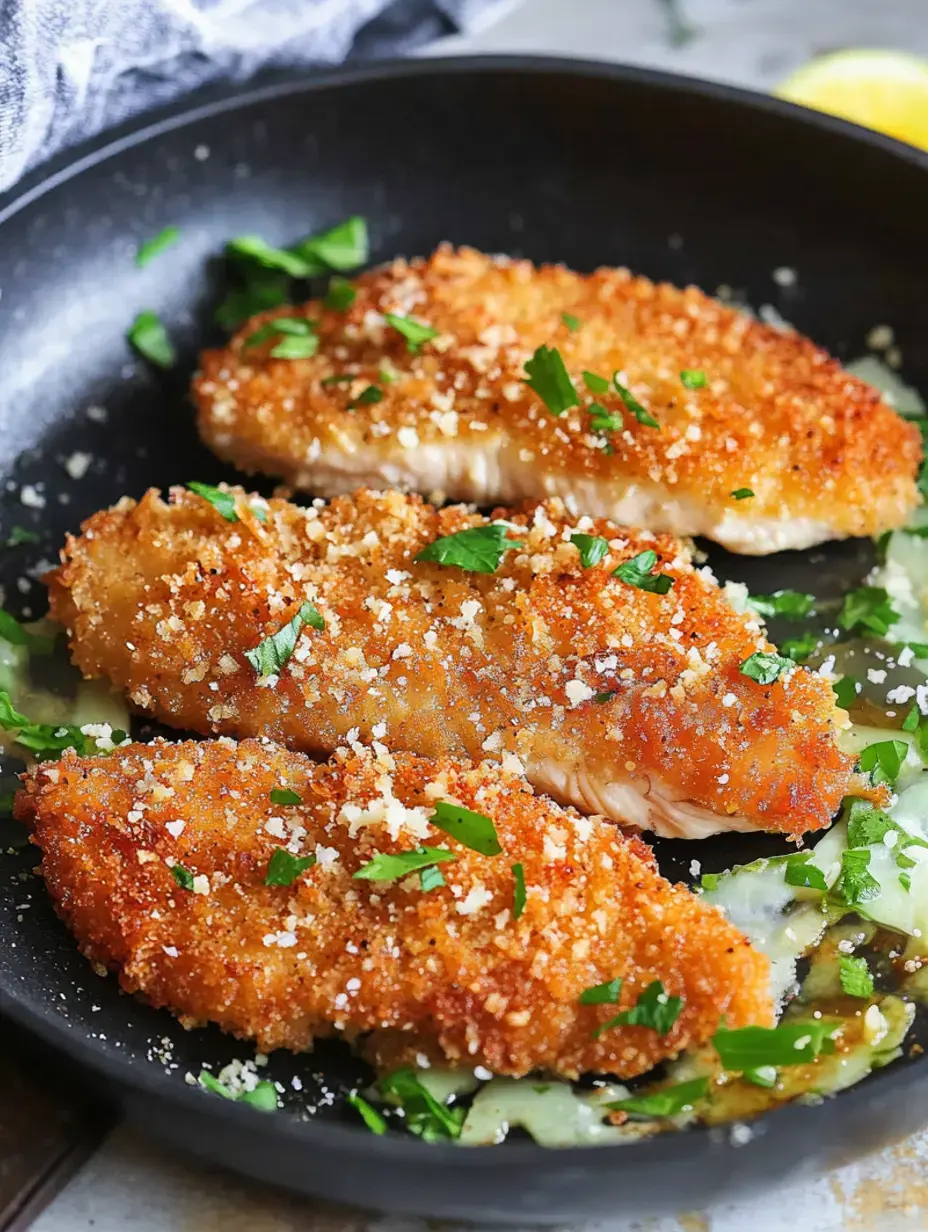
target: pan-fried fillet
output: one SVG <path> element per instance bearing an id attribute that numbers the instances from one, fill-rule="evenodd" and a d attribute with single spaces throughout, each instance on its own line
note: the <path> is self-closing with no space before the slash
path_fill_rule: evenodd
<path id="1" fill-rule="evenodd" d="M 249 471 L 266 471 L 319 497 L 348 492 L 359 486 L 395 486 L 485 504 L 558 496 L 590 515 L 677 534 L 708 536 L 734 551 L 759 554 L 850 536 L 871 535 L 902 524 L 918 502 L 915 481 L 921 450 L 919 433 L 807 338 L 750 319 L 692 287 L 682 290 L 611 268 L 584 277 L 566 269 L 442 247 L 429 260 L 398 261 L 359 277 L 356 298 L 346 313 L 327 309 L 319 302 L 268 313 L 249 322 L 225 349 L 205 352 L 194 388 L 202 437 L 220 456 Z M 558 348 L 583 404 L 555 417 L 526 382 L 525 362 L 542 346 Z M 250 347 L 246 342 L 264 323 L 291 315 L 318 321 L 320 345 L 313 359 L 272 359 L 279 334 Z M 660 427 L 640 423 L 616 390 L 590 392 L 581 377 L 584 369 L 610 381 L 614 372 Z M 384 318 L 387 312 L 410 317 L 440 332 L 413 352 Z M 591 405 L 622 419 L 619 430 L 597 431 Z M 706 388 L 686 389 L 679 374 L 684 370 L 706 374 Z"/>
<path id="2" fill-rule="evenodd" d="M 756 618 L 736 613 L 709 574 L 694 569 L 681 542 L 568 515 L 558 501 L 499 514 L 515 543 L 495 573 L 477 573 L 413 559 L 437 538 L 488 523 L 488 519 L 461 506 L 436 510 L 416 497 L 369 491 L 308 508 L 236 494 L 240 521 L 229 523 L 201 496 L 176 488 L 168 505 L 154 492 L 93 516 L 63 552 L 64 565 L 48 577 L 52 616 L 67 627 L 74 661 L 86 676 L 109 678 L 138 708 L 178 728 L 240 736 L 265 735 L 294 748 L 328 755 L 351 730 L 427 756 L 519 758 L 531 782 L 568 804 L 664 834 L 697 837 L 720 830 L 763 828 L 797 834 L 827 825 L 845 795 L 866 789 L 835 742 L 836 709 L 829 683 L 805 669 L 792 669 L 772 685 L 760 685 L 739 670 L 751 654 L 771 649 Z M 260 678 L 245 653 L 292 621 L 306 600 L 313 603 L 325 627 L 304 626 L 283 669 Z M 613 569 L 650 549 L 660 556 L 659 569 L 674 582 L 667 594 L 649 593 L 613 576 Z M 600 564 L 584 569 L 569 535 L 579 532 L 608 539 L 609 552 Z"/>
<path id="3" fill-rule="evenodd" d="M 450 1060 L 515 1075 L 539 1068 L 573 1076 L 588 1070 L 631 1076 L 712 1035 L 723 1015 L 735 1026 L 772 1021 L 768 962 L 716 909 L 660 877 L 647 846 L 605 822 L 563 810 L 496 766 L 435 762 L 357 744 L 323 765 L 263 741 L 131 745 L 107 757 L 81 759 L 72 753 L 30 772 L 16 808 L 42 852 L 42 871 L 57 908 L 90 960 L 118 970 L 122 985 L 193 1023 L 212 1022 L 267 1049 L 307 1049 L 315 1036 L 383 1031 L 395 1058 L 396 1032 L 404 1032 L 415 1046 L 434 1045 Z M 377 854 L 414 851 L 422 844 L 451 851 L 456 859 L 440 865 L 446 884 L 424 892 L 418 871 L 386 883 L 352 877 Z M 665 1039 L 649 1028 L 619 1025 L 593 1040 L 593 1029 L 630 1005 L 654 979 L 683 1001 L 682 1012 Z M 461 804 L 492 819 L 503 852 L 482 856 L 428 823 L 438 800 Z M 264 884 L 271 859 L 279 848 L 316 859 L 290 886 Z M 617 978 L 623 979 L 619 1004 L 580 1005 L 582 990 Z M 513 863 L 522 864 L 526 893 L 524 912 L 515 920 Z M 300 795 L 301 805 L 274 805 L 269 792 L 283 788 Z"/>

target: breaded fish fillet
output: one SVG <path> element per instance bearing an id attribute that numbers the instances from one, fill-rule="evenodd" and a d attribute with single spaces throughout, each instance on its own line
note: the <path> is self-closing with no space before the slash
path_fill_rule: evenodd
<path id="1" fill-rule="evenodd" d="M 607 823 L 563 810 L 499 768 L 392 755 L 381 745 L 340 750 L 326 766 L 263 741 L 130 745 L 105 758 L 65 757 L 26 774 L 16 813 L 32 825 L 50 895 L 89 959 L 117 970 L 124 987 L 196 1024 L 211 1022 L 266 1049 L 307 1049 L 315 1036 L 386 1031 L 395 1057 L 395 1031 L 405 1032 L 416 1045 L 435 1044 L 449 1060 L 516 1075 L 538 1068 L 572 1076 L 591 1070 L 631 1077 L 714 1033 L 722 1016 L 735 1026 L 772 1021 L 768 961 L 713 907 L 660 877 L 647 846 Z M 684 1004 L 668 1036 L 642 1026 L 618 1026 L 593 1039 L 595 1028 L 632 1004 L 654 979 Z M 446 883 L 425 891 L 418 871 L 384 882 L 353 877 L 377 856 L 414 852 L 423 845 L 453 854 L 438 866 Z M 429 823 L 438 801 L 452 802 L 490 818 L 503 852 L 481 855 Z M 621 978 L 618 1004 L 580 1005 L 584 989 Z M 315 858 L 312 866 L 275 875 L 291 884 L 265 884 L 280 849 L 295 859 Z M 518 912 L 513 863 L 523 867 L 526 905 Z M 301 804 L 274 804 L 272 790 L 298 795 Z"/>
<path id="2" fill-rule="evenodd" d="M 813 343 L 793 331 L 782 332 L 719 303 L 693 287 L 682 290 L 609 268 L 584 277 L 567 269 L 443 247 L 427 260 L 399 261 L 361 276 L 348 311 L 336 311 L 316 301 L 300 309 L 275 310 L 249 322 L 225 349 L 205 352 L 194 388 L 201 436 L 216 453 L 248 471 L 266 471 L 319 497 L 349 492 L 359 486 L 395 486 L 484 505 L 558 496 L 590 515 L 677 534 L 709 536 L 733 551 L 760 554 L 851 536 L 871 535 L 902 524 L 919 501 L 915 481 L 921 452 L 919 432 Z M 526 363 L 539 347 L 557 348 L 581 403 L 556 416 L 526 382 Z M 283 336 L 268 328 L 254 345 L 248 342 L 264 325 L 289 315 L 318 323 L 319 350 L 312 358 L 292 360 L 270 356 Z M 432 327 L 438 336 L 412 345 L 385 317 L 389 312 Z M 539 388 L 557 384 L 547 355 Z M 611 384 L 614 373 L 637 408 Z M 642 409 L 658 427 L 638 420 Z"/>
<path id="3" fill-rule="evenodd" d="M 367 491 L 308 508 L 236 494 L 232 523 L 198 495 L 176 488 L 168 505 L 154 491 L 91 517 L 63 551 L 63 566 L 48 576 L 52 616 L 68 629 L 73 660 L 87 677 L 108 677 L 141 710 L 183 730 L 274 738 L 289 747 L 328 755 L 351 730 L 426 756 L 519 758 L 530 781 L 567 804 L 663 834 L 697 837 L 720 830 L 761 828 L 798 834 L 827 825 L 845 795 L 866 789 L 835 742 L 836 713 L 831 685 L 806 669 L 792 667 L 774 684 L 759 684 L 739 670 L 749 656 L 772 649 L 755 617 L 736 613 L 708 573 L 695 569 L 681 542 L 569 515 L 557 501 L 487 518 L 460 506 L 436 510 L 416 497 Z M 510 544 L 495 572 L 481 573 L 415 558 L 435 541 L 475 527 Z M 584 569 L 573 533 L 603 539 L 601 562 Z M 668 591 L 655 594 L 613 574 L 622 565 L 631 577 L 653 559 L 668 582 L 651 573 L 639 581 Z M 280 666 L 274 646 L 293 654 Z"/>

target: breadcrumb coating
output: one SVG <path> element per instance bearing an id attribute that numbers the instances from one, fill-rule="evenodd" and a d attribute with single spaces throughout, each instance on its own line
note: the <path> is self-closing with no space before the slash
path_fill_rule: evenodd
<path id="1" fill-rule="evenodd" d="M 874 535 L 904 523 L 919 501 L 915 481 L 921 453 L 919 432 L 823 350 L 793 330 L 777 330 L 690 287 L 683 290 L 609 267 L 584 276 L 567 269 L 443 246 L 427 259 L 397 261 L 358 277 L 354 303 L 343 313 L 314 300 L 301 308 L 276 309 L 250 321 L 225 348 L 204 352 L 193 389 L 201 437 L 216 453 L 248 471 L 266 471 L 321 497 L 348 492 L 359 486 L 395 486 L 485 504 L 570 495 L 589 514 L 678 534 L 707 535 L 735 551 L 758 554 L 850 536 Z M 559 349 L 581 404 L 556 417 L 526 382 L 526 362 L 541 345 Z M 296 361 L 271 357 L 278 335 L 251 346 L 248 341 L 264 323 L 290 315 L 318 322 L 319 351 L 311 358 Z M 616 389 L 587 389 L 584 370 L 611 382 L 614 373 L 660 427 L 639 422 Z M 386 314 L 408 317 L 439 332 L 412 352 Z M 682 371 L 706 375 L 704 388 L 685 388 Z M 603 430 L 594 402 L 618 425 Z"/>
<path id="2" fill-rule="evenodd" d="M 734 1026 L 772 1022 L 768 961 L 715 908 L 660 876 L 647 846 L 607 823 L 565 811 L 498 766 L 437 762 L 355 744 L 323 765 L 264 741 L 126 745 L 107 757 L 81 758 L 71 752 L 28 773 L 15 807 L 42 853 L 41 870 L 60 914 L 90 960 L 117 971 L 122 987 L 172 1011 L 188 1026 L 211 1022 L 265 1050 L 310 1048 L 315 1036 L 366 1036 L 368 1051 L 376 1058 L 381 1040 L 394 1061 L 402 1038 L 437 1051 L 453 1064 L 480 1065 L 509 1076 L 541 1069 L 571 1077 L 592 1070 L 628 1078 L 712 1036 L 722 1018 Z M 417 872 L 387 883 L 352 877 L 377 854 L 414 850 L 423 844 L 452 850 L 455 860 L 440 865 L 447 884 L 424 892 Z M 482 856 L 428 823 L 436 803 L 444 799 L 490 816 L 504 851 Z M 596 1027 L 629 1006 L 654 979 L 684 1004 L 668 1036 L 642 1026 L 618 1026 L 593 1039 Z M 289 885 L 265 885 L 270 859 L 278 849 L 316 860 Z M 617 1005 L 581 1005 L 582 990 L 620 977 L 623 981 Z M 527 900 L 520 918 L 514 919 L 514 862 L 523 866 Z M 301 797 L 298 806 L 272 803 L 271 790 L 287 789 Z"/>
<path id="3" fill-rule="evenodd" d="M 87 677 L 107 677 L 138 709 L 182 730 L 243 736 L 267 736 L 293 748 L 328 755 L 350 732 L 427 756 L 480 760 L 488 755 L 524 769 L 529 779 L 561 800 L 631 825 L 694 838 L 721 829 L 765 828 L 795 835 L 826 826 L 846 795 L 870 790 L 835 741 L 836 708 L 829 682 L 804 668 L 791 668 L 773 684 L 761 685 L 739 670 L 751 654 L 772 649 L 756 616 L 735 612 L 708 571 L 694 568 L 688 550 L 676 540 L 572 515 L 556 500 L 485 517 L 463 506 L 435 509 L 413 496 L 365 491 L 307 508 L 234 492 L 239 521 L 227 522 L 205 499 L 176 488 L 167 504 L 152 490 L 138 504 L 128 499 L 86 521 L 81 537 L 69 538 L 60 568 L 48 576 L 52 617 L 66 626 L 75 663 Z M 439 536 L 503 521 L 512 544 L 495 573 L 476 573 L 414 559 Z M 245 655 L 289 623 L 309 600 L 324 626 L 299 629 L 292 656 L 276 674 L 260 676 Z M 613 575 L 617 565 L 651 549 L 672 586 L 666 594 L 648 593 Z M 572 533 L 605 537 L 609 549 L 600 564 L 584 569 Z"/>

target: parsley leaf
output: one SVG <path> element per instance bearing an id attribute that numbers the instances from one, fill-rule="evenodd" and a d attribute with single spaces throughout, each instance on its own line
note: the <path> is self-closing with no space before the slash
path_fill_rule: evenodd
<path id="1" fill-rule="evenodd" d="M 608 412 L 599 402 L 592 402 L 589 408 L 591 416 L 590 426 L 592 431 L 600 433 L 612 431 L 618 431 L 622 429 L 624 422 L 620 415 Z"/>
<path id="2" fill-rule="evenodd" d="M 0 639 L 12 645 L 25 647 L 29 653 L 41 656 L 47 656 L 51 654 L 54 648 L 55 637 L 30 633 L 10 614 L 0 607 Z"/>
<path id="3" fill-rule="evenodd" d="M 674 584 L 670 576 L 660 573 L 654 574 L 652 571 L 658 563 L 657 553 L 648 548 L 629 560 L 624 562 L 613 571 L 613 575 L 628 584 L 649 593 L 666 594 Z"/>
<path id="4" fill-rule="evenodd" d="M 434 889 L 442 887 L 447 884 L 445 879 L 439 867 L 432 865 L 420 869 L 420 886 L 422 891 L 427 893 Z"/>
<path id="5" fill-rule="evenodd" d="M 380 853 L 353 874 L 353 878 L 381 882 L 392 881 L 405 877 L 410 873 L 440 863 L 457 860 L 455 853 L 447 849 L 421 846 L 416 850 L 394 854 Z"/>
<path id="6" fill-rule="evenodd" d="M 550 413 L 557 417 L 573 407 L 580 405 L 580 400 L 576 389 L 567 371 L 559 350 L 541 345 L 524 365 L 529 377 L 523 382 L 538 395 Z"/>
<path id="7" fill-rule="evenodd" d="M 146 310 L 137 315 L 127 334 L 128 340 L 139 353 L 153 364 L 167 370 L 173 366 L 176 356 L 173 346 L 161 321 L 153 311 Z"/>
<path id="8" fill-rule="evenodd" d="M 869 998 L 874 992 L 874 982 L 865 958 L 839 955 L 839 975 L 841 986 L 844 992 L 851 996 L 862 998 Z"/>
<path id="9" fill-rule="evenodd" d="M 847 675 L 833 683 L 832 687 L 838 706 L 846 710 L 851 708 L 855 703 L 861 688 L 861 682 L 853 676 Z"/>
<path id="10" fill-rule="evenodd" d="M 498 522 L 485 525 L 472 527 L 434 540 L 413 557 L 416 562 L 434 562 L 446 567 L 457 567 L 471 572 L 492 573 L 498 569 L 503 557 L 507 551 L 524 546 L 524 541 L 508 539 L 508 527 Z"/>
<path id="11" fill-rule="evenodd" d="M 351 383 L 356 379 L 355 375 L 348 373 L 336 373 L 322 379 L 320 383 L 323 387 Z"/>
<path id="12" fill-rule="evenodd" d="M 236 1093 L 232 1091 L 205 1069 L 198 1075 L 198 1083 L 207 1091 L 233 1101 L 247 1104 L 261 1111 L 275 1111 L 279 1106 L 278 1095 L 273 1082 L 265 1080 L 257 1083 L 254 1088 Z"/>
<path id="13" fill-rule="evenodd" d="M 524 867 L 520 862 L 511 866 L 514 880 L 513 903 L 513 920 L 521 919 L 527 900 L 524 873 Z"/>
<path id="14" fill-rule="evenodd" d="M 318 348 L 317 322 L 297 317 L 281 317 L 267 322 L 243 341 L 243 346 L 249 348 L 262 344 L 271 338 L 280 335 L 284 336 L 270 352 L 272 357 L 285 358 L 301 358 L 313 356 Z M 292 354 L 286 351 L 287 345 L 296 349 Z"/>
<path id="15" fill-rule="evenodd" d="M 581 320 L 574 315 L 566 312 L 561 312 L 561 320 L 570 332 L 576 332 L 581 326 Z"/>
<path id="16" fill-rule="evenodd" d="M 809 862 L 813 853 L 809 852 L 801 852 L 793 855 L 788 858 L 785 865 L 785 883 L 795 887 L 814 889 L 827 892 L 827 884 L 822 870 Z"/>
<path id="17" fill-rule="evenodd" d="M 680 380 L 684 387 L 689 390 L 695 390 L 703 388 L 708 385 L 708 380 L 705 371 L 700 369 L 685 369 L 680 371 Z"/>
<path id="18" fill-rule="evenodd" d="M 269 269 L 280 270 L 292 278 L 303 279 L 312 277 L 323 272 L 325 268 L 318 260 L 308 259 L 295 250 L 283 249 L 269 244 L 262 237 L 249 234 L 237 237 L 229 241 L 226 246 L 226 251 L 234 256 L 247 258 Z"/>
<path id="19" fill-rule="evenodd" d="M 323 630 L 325 622 L 321 614 L 313 604 L 307 601 L 303 603 L 294 617 L 274 634 L 264 639 L 253 649 L 245 652 L 245 657 L 260 677 L 265 677 L 278 674 L 292 656 L 302 629 L 307 625 L 316 630 Z"/>
<path id="20" fill-rule="evenodd" d="M 356 398 L 352 399 L 347 405 L 347 409 L 351 410 L 360 405 L 370 405 L 379 403 L 384 398 L 384 393 L 382 389 L 375 385 L 371 384 L 361 391 Z"/>
<path id="21" fill-rule="evenodd" d="M 807 1062 L 815 1059 L 821 1052 L 834 1050 L 830 1034 L 835 1028 L 820 1021 L 815 1020 L 806 1022 L 783 1024 L 773 1028 L 751 1026 L 730 1030 L 722 1026 L 711 1039 L 725 1069 L 731 1072 L 751 1071 L 770 1066 L 780 1067 Z"/>
<path id="22" fill-rule="evenodd" d="M 194 874 L 184 867 L 178 864 L 174 864 L 171 868 L 170 871 L 174 880 L 179 887 L 192 892 L 194 888 Z"/>
<path id="23" fill-rule="evenodd" d="M 430 823 L 470 849 L 486 856 L 494 856 L 501 853 L 502 849 L 494 824 L 491 819 L 484 815 L 448 801 L 436 801 L 434 814 L 429 818 Z"/>
<path id="24" fill-rule="evenodd" d="M 880 892 L 880 885 L 868 871 L 872 853 L 868 848 L 846 850 L 841 855 L 842 867 L 840 876 L 833 890 L 836 899 L 849 907 L 856 907 L 879 896 Z"/>
<path id="25" fill-rule="evenodd" d="M 848 593 L 844 598 L 843 605 L 838 617 L 838 624 L 847 631 L 862 631 L 884 636 L 892 625 L 900 619 L 900 614 L 893 609 L 887 592 L 884 588 L 868 586 L 863 586 Z"/>
<path id="26" fill-rule="evenodd" d="M 650 1118 L 667 1118 L 692 1109 L 697 1102 L 704 1097 L 708 1089 L 709 1081 L 705 1076 L 667 1087 L 645 1095 L 634 1095 L 623 1100 L 607 1103 L 604 1107 L 610 1111 L 621 1111 L 634 1115 Z"/>
<path id="27" fill-rule="evenodd" d="M 284 848 L 279 848 L 274 851 L 270 859 L 264 881 L 265 886 L 291 886 L 302 873 L 316 863 L 316 857 L 313 853 L 305 857 L 296 857 Z"/>
<path id="28" fill-rule="evenodd" d="M 612 1004 L 618 1003 L 623 982 L 622 978 L 618 977 L 610 981 L 585 989 L 578 998 L 580 1004 L 589 1005 Z"/>
<path id="29" fill-rule="evenodd" d="M 602 395 L 610 391 L 610 384 L 608 380 L 588 370 L 584 370 L 582 373 L 583 380 L 588 390 L 597 395 Z"/>
<path id="30" fill-rule="evenodd" d="M 352 305 L 358 293 L 348 280 L 335 276 L 331 280 L 326 294 L 323 301 L 325 307 L 333 311 L 346 312 Z"/>
<path id="31" fill-rule="evenodd" d="M 765 1065 L 743 1071 L 742 1078 L 753 1085 L 766 1089 L 772 1089 L 777 1085 L 778 1077 L 778 1071 L 775 1066 Z"/>
<path id="32" fill-rule="evenodd" d="M 172 225 L 166 227 L 155 236 L 139 245 L 136 256 L 136 266 L 142 268 L 176 242 L 181 234 L 178 227 Z"/>
<path id="33" fill-rule="evenodd" d="M 618 372 L 613 375 L 613 384 L 626 407 L 635 417 L 640 424 L 654 428 L 659 428 L 659 424 L 632 394 L 629 390 L 618 381 Z"/>
<path id="34" fill-rule="evenodd" d="M 414 321 L 411 317 L 390 313 L 385 313 L 385 320 L 407 340 L 407 350 L 411 353 L 417 353 L 420 349 L 422 344 L 438 336 L 439 331 L 427 325 Z"/>
<path id="35" fill-rule="evenodd" d="M 456 1140 L 460 1135 L 465 1113 L 463 1108 L 451 1109 L 437 1100 L 419 1080 L 411 1067 L 404 1067 L 380 1079 L 378 1089 L 384 1097 L 392 1099 L 403 1109 L 405 1123 L 410 1132 L 430 1142 L 446 1139 Z"/>
<path id="36" fill-rule="evenodd" d="M 815 595 L 788 589 L 784 589 L 768 594 L 750 595 L 747 601 L 749 606 L 755 611 L 766 617 L 779 617 L 790 620 L 799 620 L 808 616 L 814 608 Z"/>
<path id="37" fill-rule="evenodd" d="M 382 1135 L 387 1132 L 387 1122 L 363 1097 L 353 1092 L 346 1095 L 346 1100 L 360 1115 L 368 1129 L 376 1135 Z"/>
<path id="38" fill-rule="evenodd" d="M 234 523 L 240 520 L 236 511 L 236 496 L 215 486 L 199 482 L 191 482 L 186 485 L 188 489 L 209 502 L 226 521 Z"/>
<path id="39" fill-rule="evenodd" d="M 908 743 L 896 738 L 871 744 L 862 750 L 859 757 L 860 770 L 871 774 L 874 783 L 885 783 L 891 785 L 895 782 L 908 752 Z"/>
<path id="40" fill-rule="evenodd" d="M 0 726 L 6 731 L 14 733 L 15 742 L 33 753 L 37 760 L 48 760 L 56 758 L 66 749 L 72 748 L 80 755 L 95 754 L 99 752 L 94 742 L 75 725 L 34 723 L 14 707 L 8 693 L 0 690 Z"/>
<path id="41" fill-rule="evenodd" d="M 783 639 L 780 643 L 780 650 L 795 663 L 803 663 L 819 646 L 822 642 L 822 637 L 811 629 L 799 636 Z"/>
<path id="42" fill-rule="evenodd" d="M 570 536 L 570 542 L 578 548 L 582 567 L 587 568 L 593 567 L 602 561 L 607 554 L 609 549 L 608 541 L 604 538 L 577 532 Z"/>
<path id="43" fill-rule="evenodd" d="M 293 790 L 285 788 L 275 788 L 270 791 L 270 799 L 272 803 L 287 806 L 299 805 L 303 802 L 301 796 Z"/>
<path id="44" fill-rule="evenodd" d="M 10 547 L 14 547 L 22 545 L 39 543 L 42 537 L 37 533 L 31 530 L 15 524 L 11 529 L 10 534 L 6 541 L 6 546 Z"/>
<path id="45" fill-rule="evenodd" d="M 617 694 L 617 690 L 607 690 L 594 695 L 593 700 L 595 704 L 605 704 L 614 698 Z"/>
<path id="46" fill-rule="evenodd" d="M 740 670 L 741 674 L 763 685 L 774 683 L 782 675 L 796 666 L 792 659 L 772 652 L 757 652 L 741 663 Z"/>
<path id="47" fill-rule="evenodd" d="M 302 336 L 288 336 L 284 338 L 273 347 L 270 352 L 271 358 L 292 360 L 310 358 L 316 354 L 319 344 L 319 337 L 314 333 L 309 333 Z"/>
<path id="48" fill-rule="evenodd" d="M 308 237 L 295 245 L 292 252 L 313 267 L 313 273 L 320 273 L 326 270 L 344 271 L 353 269 L 365 263 L 369 256 L 369 240 L 366 221 L 362 216 L 351 216 L 324 232 Z"/>
<path id="49" fill-rule="evenodd" d="M 229 291 L 214 313 L 214 320 L 224 329 L 232 331 L 259 312 L 278 307 L 287 303 L 290 283 L 287 275 L 279 271 L 267 269 L 259 265 L 248 264 L 237 267 L 236 274 L 242 285 Z"/>
<path id="50" fill-rule="evenodd" d="M 670 1032 L 682 1009 L 684 999 L 666 994 L 661 981 L 655 980 L 639 995 L 634 1006 L 599 1026 L 593 1034 L 593 1038 L 598 1038 L 605 1032 L 619 1025 L 628 1025 L 645 1027 L 653 1030 L 663 1038 Z"/>
<path id="51" fill-rule="evenodd" d="M 752 489 L 745 487 L 744 487 L 733 490 L 730 494 L 731 497 L 736 500 L 741 500 L 754 497 L 755 493 Z"/>

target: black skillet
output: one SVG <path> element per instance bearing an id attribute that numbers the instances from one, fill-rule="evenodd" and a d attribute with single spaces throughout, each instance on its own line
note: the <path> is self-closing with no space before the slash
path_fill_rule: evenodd
<path id="1" fill-rule="evenodd" d="M 21 596 L 16 582 L 91 511 L 152 484 L 234 478 L 197 443 L 185 391 L 200 345 L 218 339 L 210 311 L 220 289 L 217 255 L 227 238 L 246 231 L 287 242 L 357 212 L 371 223 L 374 259 L 425 252 L 444 239 L 578 267 L 625 263 L 655 278 L 734 288 L 755 305 L 767 303 L 843 358 L 860 353 L 872 325 L 893 326 L 910 382 L 928 388 L 928 315 L 925 307 L 928 158 L 885 138 L 746 92 L 628 68 L 532 56 L 392 63 L 277 85 L 168 116 L 32 176 L 0 213 L 0 417 L 3 476 L 0 540 L 14 523 L 38 529 L 42 545 L 8 550 L 0 573 L 7 595 L 41 612 L 41 586 Z M 523 1140 L 484 1150 L 431 1145 L 397 1134 L 375 1139 L 338 1098 L 328 1107 L 324 1095 L 366 1078 L 362 1067 L 334 1044 L 302 1058 L 274 1057 L 269 1070 L 287 1084 L 298 1074 L 305 1090 L 287 1109 L 271 1116 L 191 1090 L 183 1075 L 251 1051 L 211 1031 L 185 1033 L 169 1016 L 139 1005 L 92 972 L 52 914 L 29 855 L 0 860 L 0 1011 L 119 1098 L 130 1116 L 185 1150 L 293 1189 L 384 1209 L 522 1223 L 562 1221 L 620 1211 L 626 1215 L 702 1206 L 735 1189 L 830 1168 L 924 1124 L 928 1061 L 902 1061 L 821 1106 L 784 1108 L 755 1123 L 752 1140 L 736 1147 L 727 1129 L 668 1134 L 632 1147 L 545 1150 Z M 766 591 L 785 584 L 826 592 L 861 576 L 868 551 L 856 544 L 753 561 L 712 554 L 717 571 Z M 180 346 L 180 363 L 170 375 L 153 371 L 129 352 L 123 333 L 142 308 L 156 308 Z M 698 845 L 661 845 L 664 871 L 681 876 L 696 855 L 707 869 L 753 858 L 764 843 L 740 837 Z M 182 227 L 182 242 L 142 272 L 132 265 L 136 245 L 170 223 Z M 62 466 L 77 451 L 93 454 L 87 475 L 75 481 Z M 798 270 L 798 285 L 781 290 L 771 273 L 783 265 Z M 299 1107 L 322 1097 L 322 1107 L 306 1118 Z"/>

